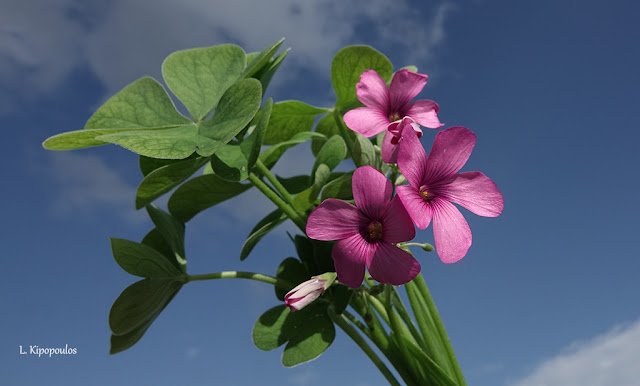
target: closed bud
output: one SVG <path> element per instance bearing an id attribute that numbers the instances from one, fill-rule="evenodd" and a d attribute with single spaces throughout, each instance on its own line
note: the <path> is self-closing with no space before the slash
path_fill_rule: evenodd
<path id="1" fill-rule="evenodd" d="M 332 272 L 329 272 L 318 276 L 314 276 L 310 279 L 300 284 L 287 293 L 284 299 L 285 303 L 291 311 L 298 311 L 314 301 L 319 297 L 332 285 L 336 278 L 336 273 Z"/>

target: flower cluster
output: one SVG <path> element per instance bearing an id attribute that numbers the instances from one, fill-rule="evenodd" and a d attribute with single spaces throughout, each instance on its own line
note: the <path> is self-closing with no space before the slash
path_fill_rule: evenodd
<path id="1" fill-rule="evenodd" d="M 468 160 L 476 141 L 475 133 L 464 127 L 453 127 L 440 131 L 436 136 L 429 155 L 424 150 L 419 139 L 422 134 L 420 126 L 436 129 L 444 125 L 438 119 L 439 104 L 429 100 L 412 101 L 426 85 L 429 76 L 404 69 L 395 73 L 389 86 L 374 70 L 364 71 L 356 88 L 357 97 L 365 106 L 348 111 L 343 118 L 349 128 L 369 138 L 385 131 L 381 149 L 382 161 L 396 164 L 409 183 L 397 187 L 397 194 L 393 196 L 394 186 L 381 172 L 370 166 L 364 166 L 355 170 L 352 180 L 352 187 L 355 204 L 336 199 L 326 199 L 309 215 L 306 230 L 308 236 L 316 240 L 337 241 L 331 251 L 338 278 L 341 282 L 353 288 L 359 287 L 364 277 L 365 267 L 374 279 L 385 284 L 400 285 L 412 280 L 421 271 L 417 259 L 397 245 L 415 238 L 415 227 L 425 230 L 432 221 L 436 250 L 441 260 L 446 263 L 456 262 L 465 256 L 472 242 L 472 235 L 468 224 L 454 203 L 462 206 L 479 216 L 496 217 L 503 211 L 503 197 L 494 182 L 481 172 L 459 172 Z"/>

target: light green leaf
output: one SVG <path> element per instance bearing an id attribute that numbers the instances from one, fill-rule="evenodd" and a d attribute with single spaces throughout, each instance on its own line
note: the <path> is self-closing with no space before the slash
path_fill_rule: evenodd
<path id="1" fill-rule="evenodd" d="M 244 243 L 241 249 L 240 260 L 245 260 L 260 240 L 267 234 L 281 224 L 288 218 L 280 209 L 277 209 L 270 213 L 264 218 L 257 223 L 251 231 Z"/>
<path id="2" fill-rule="evenodd" d="M 334 169 L 347 156 L 347 147 L 345 142 L 340 135 L 334 135 L 324 144 L 318 153 L 313 168 L 314 173 L 320 164 L 324 164 L 328 167 L 329 171 Z"/>
<path id="3" fill-rule="evenodd" d="M 285 39 L 281 38 L 272 46 L 266 49 L 259 53 L 253 53 L 247 54 L 247 66 L 244 71 L 243 77 L 253 77 L 267 66 L 271 60 L 273 56 L 281 46 Z"/>
<path id="4" fill-rule="evenodd" d="M 266 90 L 273 76 L 280 66 L 288 54 L 291 49 L 288 48 L 271 61 L 270 61 L 269 65 L 264 67 L 263 70 L 259 71 L 254 77 L 260 80 L 262 87 L 263 91 Z"/>
<path id="5" fill-rule="evenodd" d="M 146 278 L 135 283 L 126 288 L 115 301 L 111 308 L 109 316 L 109 323 L 111 330 L 114 335 L 123 335 L 128 334 L 139 328 L 151 323 L 161 312 L 177 293 L 183 284 L 175 280 Z"/>
<path id="6" fill-rule="evenodd" d="M 162 74 L 165 81 L 171 90 L 182 102 L 195 120 L 199 121 L 206 117 L 211 110 L 216 107 L 225 91 L 241 77 L 246 65 L 246 58 L 244 50 L 239 46 L 228 44 L 215 46 L 177 51 L 169 55 L 162 64 Z"/>
<path id="7" fill-rule="evenodd" d="M 358 133 L 356 133 L 354 144 L 352 151 L 352 157 L 357 167 L 367 165 L 371 165 L 377 168 L 378 162 L 375 149 L 372 143 L 369 139 Z"/>
<path id="8" fill-rule="evenodd" d="M 135 276 L 154 278 L 173 278 L 178 276 L 182 273 L 159 252 L 152 248 L 146 245 L 123 239 L 111 238 L 112 253 L 117 263 L 127 272 Z"/>
<path id="9" fill-rule="evenodd" d="M 260 154 L 260 159 L 266 166 L 270 168 L 274 166 L 280 158 L 289 148 L 299 144 L 307 141 L 313 138 L 324 138 L 324 135 L 318 133 L 310 132 L 302 132 L 295 135 L 290 139 L 273 146 L 269 147 L 266 151 Z"/>
<path id="10" fill-rule="evenodd" d="M 298 133 L 311 130 L 312 126 L 317 115 L 327 111 L 326 109 L 315 107 L 296 100 L 290 100 L 279 102 L 274 104 L 272 114 L 264 141 L 265 144 L 272 145 L 288 140 Z"/>
<path id="11" fill-rule="evenodd" d="M 186 222 L 203 210 L 220 203 L 237 195 L 242 193 L 253 185 L 226 181 L 222 179 L 214 174 L 208 174 L 191 179 L 178 188 L 173 194 L 169 200 L 168 205 L 170 213 L 181 221 Z"/>
<path id="12" fill-rule="evenodd" d="M 48 150 L 60 151 L 71 150 L 104 145 L 109 144 L 109 142 L 99 140 L 95 137 L 111 134 L 131 131 L 131 129 L 128 128 L 124 129 L 90 129 L 73 131 L 61 133 L 47 138 L 43 143 L 43 147 Z M 165 129 L 168 127 L 162 127 L 158 128 L 153 128 L 156 130 L 161 129 Z M 170 128 L 176 126 L 168 126 Z"/>
<path id="13" fill-rule="evenodd" d="M 331 71 L 331 75 L 333 86 L 337 99 L 336 106 L 342 109 L 346 109 L 355 106 L 359 103 L 356 97 L 356 85 L 360 79 L 360 75 L 366 70 L 371 69 L 375 70 L 386 82 L 390 79 L 392 72 L 392 64 L 386 56 L 369 46 L 356 46 L 344 47 L 336 54 L 332 62 Z"/>
<path id="14" fill-rule="evenodd" d="M 136 194 L 136 208 L 139 209 L 150 203 L 162 195 L 180 184 L 192 175 L 208 161 L 203 156 L 169 164 L 158 168 L 147 174 L 138 187 Z"/>

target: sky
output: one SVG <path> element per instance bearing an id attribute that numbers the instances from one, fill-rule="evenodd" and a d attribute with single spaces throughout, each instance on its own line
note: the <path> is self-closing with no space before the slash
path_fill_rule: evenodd
<path id="1" fill-rule="evenodd" d="M 3 137 L 0 200 L 4 272 L 0 285 L 2 313 L 0 328 L 0 383 L 10 385 L 255 385 L 315 385 L 327 382 L 358 386 L 384 385 L 384 379 L 350 340 L 339 332 L 331 348 L 317 360 L 287 370 L 280 365 L 281 350 L 261 352 L 251 344 L 251 329 L 259 314 L 279 303 L 267 284 L 236 280 L 192 283 L 183 288 L 136 347 L 109 357 L 108 311 L 120 291 L 136 280 L 114 264 L 107 237 L 140 240 L 151 227 L 144 214 L 134 210 L 135 189 L 140 180 L 136 156 L 114 146 L 63 153 L 46 152 L 40 142 L 55 133 L 82 128 L 91 113 L 112 94 L 144 74 L 159 78 L 161 60 L 174 50 L 233 42 L 249 51 L 262 49 L 284 36 L 292 50 L 267 93 L 276 100 L 299 99 L 324 107 L 332 104 L 329 68 L 333 54 L 345 44 L 370 44 L 385 53 L 398 68 L 412 63 L 431 77 L 421 96 L 439 102 L 441 119 L 447 126 L 462 125 L 475 131 L 479 140 L 465 170 L 481 170 L 496 182 L 505 196 L 505 212 L 496 219 L 481 218 L 463 210 L 473 232 L 474 244 L 462 262 L 444 266 L 433 253 L 418 256 L 469 385 L 539 386 L 552 385 L 636 385 L 640 374 L 640 308 L 638 304 L 640 264 L 636 239 L 640 209 L 636 198 L 640 185 L 636 170 L 640 160 L 637 112 L 640 54 L 639 4 L 632 1 L 426 1 L 247 1 L 163 0 L 155 1 L 3 0 L 0 6 L 0 127 Z M 273 232 L 245 262 L 238 261 L 240 247 L 252 226 L 274 207 L 251 191 L 196 217 L 187 227 L 187 254 L 190 274 L 233 269 L 273 273 L 279 261 L 295 252 L 282 227 Z M 284 176 L 309 172 L 313 162 L 307 145 L 287 153 L 277 171 Z M 78 355 L 47 358 L 19 355 L 19 346 L 77 347 Z M 417 234 L 417 241 L 432 242 L 431 228 Z M 425 131 L 424 144 L 431 142 L 435 131 Z"/>

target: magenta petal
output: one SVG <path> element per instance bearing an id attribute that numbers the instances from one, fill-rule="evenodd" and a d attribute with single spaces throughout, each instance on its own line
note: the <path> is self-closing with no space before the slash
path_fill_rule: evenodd
<path id="1" fill-rule="evenodd" d="M 397 195 L 392 200 L 385 213 L 382 220 L 383 240 L 386 242 L 395 243 L 409 241 L 415 237 L 415 228 L 412 221 L 400 199 Z"/>
<path id="2" fill-rule="evenodd" d="M 367 137 L 370 137 L 378 134 L 386 129 L 389 123 L 388 117 L 381 111 L 374 108 L 366 107 L 359 107 L 351 110 L 344 114 L 344 119 L 345 123 L 350 129 L 359 133 Z"/>
<path id="3" fill-rule="evenodd" d="M 392 184 L 382 173 L 370 166 L 364 166 L 356 169 L 353 174 L 352 181 L 352 189 L 354 199 L 359 210 L 371 220 L 379 220 L 382 216 L 387 206 L 391 199 L 392 191 Z"/>
<path id="4" fill-rule="evenodd" d="M 422 185 L 425 179 L 427 156 L 418 138 L 417 134 L 411 126 L 406 126 L 402 133 L 402 139 L 398 146 L 399 146 L 398 157 L 398 165 L 402 173 L 409 182 L 411 186 L 417 189 Z"/>
<path id="5" fill-rule="evenodd" d="M 433 211 L 431 205 L 425 201 L 419 193 L 417 189 L 410 186 L 405 185 L 397 187 L 397 194 L 410 217 L 413 223 L 420 229 L 426 229 L 430 223 L 433 215 Z"/>
<path id="6" fill-rule="evenodd" d="M 358 288 L 361 284 L 364 277 L 365 266 L 366 262 L 374 255 L 376 249 L 376 245 L 367 243 L 359 233 L 348 238 L 338 241 L 334 246 L 332 250 L 332 255 L 337 275 L 338 280 L 352 288 Z"/>
<path id="7" fill-rule="evenodd" d="M 375 70 L 366 70 L 361 74 L 360 79 L 356 86 L 356 93 L 358 100 L 368 107 L 374 108 L 381 111 L 386 112 L 388 111 L 389 101 L 389 92 L 385 82 Z"/>
<path id="8" fill-rule="evenodd" d="M 420 271 L 421 268 L 419 263 L 412 255 L 401 249 L 385 242 L 379 243 L 375 253 L 368 263 L 368 268 L 369 272 L 374 279 L 381 283 L 395 285 L 402 285 L 414 279 Z"/>
<path id="9" fill-rule="evenodd" d="M 457 208 L 451 203 L 443 199 L 436 198 L 432 201 L 434 214 L 433 219 L 434 222 L 433 227 L 436 250 L 441 260 L 445 263 L 455 263 L 465 256 L 472 242 L 472 234 L 467 222 Z"/>
<path id="10" fill-rule="evenodd" d="M 428 77 L 426 74 L 421 74 L 404 69 L 396 72 L 392 79 L 389 91 L 390 95 L 391 104 L 390 106 L 392 111 L 400 111 L 415 97 L 420 93 L 427 83 Z"/>
<path id="11" fill-rule="evenodd" d="M 463 127 L 453 127 L 442 131 L 436 135 L 432 148 L 427 160 L 426 167 L 426 177 L 425 181 L 434 182 L 451 177 L 459 171 L 467 161 L 476 143 L 476 135 L 468 129 Z"/>
<path id="12" fill-rule="evenodd" d="M 399 146 L 398 144 L 393 144 L 391 141 L 394 136 L 391 132 L 387 130 L 384 137 L 381 149 L 381 157 L 383 162 L 388 163 L 396 163 L 397 161 Z"/>
<path id="13" fill-rule="evenodd" d="M 504 207 L 504 203 L 502 194 L 494 182 L 488 177 L 480 172 L 467 172 L 458 174 L 452 182 L 441 189 L 441 194 L 449 200 L 462 206 L 474 213 L 481 216 L 494 217 L 500 215 Z"/>
<path id="14" fill-rule="evenodd" d="M 354 206 L 341 200 L 330 198 L 322 202 L 309 216 L 306 228 L 306 232 L 309 237 L 318 240 L 337 240 L 346 238 L 352 236 L 358 232 L 361 216 L 360 211 Z"/>
<path id="15" fill-rule="evenodd" d="M 406 114 L 411 117 L 422 126 L 434 129 L 439 128 L 444 125 L 440 121 L 437 115 L 439 108 L 438 104 L 436 102 L 429 100 L 418 100 L 411 107 Z"/>

